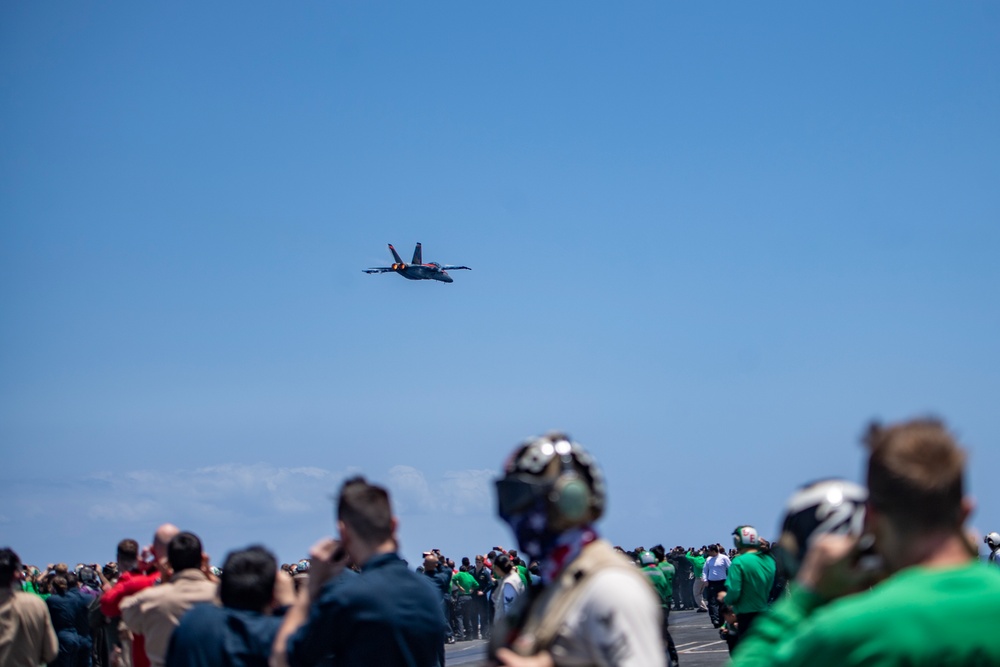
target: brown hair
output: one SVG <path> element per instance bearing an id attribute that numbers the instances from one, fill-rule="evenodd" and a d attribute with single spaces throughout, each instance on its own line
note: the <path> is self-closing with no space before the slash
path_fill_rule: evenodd
<path id="1" fill-rule="evenodd" d="M 355 477 L 345 481 L 340 491 L 337 510 L 338 518 L 353 529 L 361 539 L 372 545 L 378 545 L 392 537 L 393 529 L 393 517 L 388 493 L 384 488 L 370 484 L 362 477 Z"/>
<path id="2" fill-rule="evenodd" d="M 905 530 L 948 528 L 959 526 L 962 520 L 963 476 L 966 455 L 940 420 L 927 418 L 914 420 L 885 427 L 877 423 L 870 424 L 863 440 L 869 451 L 867 479 L 870 503 L 875 510 L 885 513 L 895 523 Z"/>

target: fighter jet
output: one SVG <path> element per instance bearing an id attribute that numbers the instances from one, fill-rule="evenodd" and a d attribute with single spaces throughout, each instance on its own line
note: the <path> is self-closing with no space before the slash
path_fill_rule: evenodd
<path id="1" fill-rule="evenodd" d="M 395 261 L 390 267 L 374 267 L 362 270 L 369 274 L 394 272 L 410 280 L 435 280 L 447 283 L 453 282 L 453 278 L 446 272 L 450 270 L 457 270 L 462 269 L 471 270 L 469 266 L 441 265 L 435 262 L 422 263 L 422 244 L 418 242 L 415 248 L 411 264 L 404 263 L 393 246 L 388 244 L 389 249 Z"/>

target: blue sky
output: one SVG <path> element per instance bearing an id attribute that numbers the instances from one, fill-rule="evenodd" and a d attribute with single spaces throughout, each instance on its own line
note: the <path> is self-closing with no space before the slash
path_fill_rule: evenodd
<path id="1" fill-rule="evenodd" d="M 860 480 L 863 457 L 857 438 L 867 421 L 936 413 L 948 421 L 971 452 L 969 486 L 980 507 L 973 523 L 983 531 L 1000 529 L 998 385 L 1000 204 L 1000 9 L 994 3 L 847 3 L 815 8 L 793 3 L 432 3 L 213 3 L 5 3 L 0 9 L 0 335 L 0 538 L 30 562 L 110 560 L 122 536 L 146 541 L 164 520 L 197 531 L 217 560 L 231 548 L 262 541 L 289 561 L 333 529 L 329 499 L 345 476 L 359 472 L 390 486 L 398 505 L 405 557 L 436 546 L 457 557 L 513 541 L 493 515 L 491 481 L 511 448 L 526 435 L 560 427 L 591 449 L 606 470 L 611 498 L 603 533 L 624 546 L 722 541 L 740 523 L 774 534 L 784 499 L 799 483 L 832 474 Z M 419 240 L 426 260 L 470 265 L 449 286 L 360 273 L 388 262 L 387 241 L 407 258 Z"/>

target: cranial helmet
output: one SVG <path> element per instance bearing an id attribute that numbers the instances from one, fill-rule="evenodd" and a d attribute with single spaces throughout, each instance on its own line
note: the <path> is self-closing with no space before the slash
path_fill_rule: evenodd
<path id="1" fill-rule="evenodd" d="M 656 556 L 652 552 L 647 550 L 648 551 L 642 551 L 639 555 L 639 560 L 642 565 L 654 565 L 656 562 Z"/>
<path id="2" fill-rule="evenodd" d="M 987 534 L 984 541 L 991 549 L 996 549 L 1000 544 L 1000 533 L 992 532 Z"/>
<path id="3" fill-rule="evenodd" d="M 774 551 L 777 563 L 790 578 L 794 577 L 809 547 L 818 536 L 825 534 L 835 534 L 859 536 L 863 529 L 867 491 L 859 485 L 843 479 L 824 479 L 806 485 L 796 490 L 788 500 L 782 526 L 782 535 Z"/>
<path id="4" fill-rule="evenodd" d="M 733 532 L 733 536 L 734 546 L 738 547 L 757 547 L 759 544 L 759 537 L 755 527 L 748 526 L 738 526 Z"/>
<path id="5" fill-rule="evenodd" d="M 527 440 L 517 447 L 505 463 L 502 477 L 497 481 L 498 513 L 507 522 L 540 506 L 544 508 L 548 531 L 559 533 L 571 528 L 591 523 L 601 517 L 604 511 L 606 499 L 604 479 L 595 461 L 583 447 L 572 441 L 564 434 L 555 432 Z"/>

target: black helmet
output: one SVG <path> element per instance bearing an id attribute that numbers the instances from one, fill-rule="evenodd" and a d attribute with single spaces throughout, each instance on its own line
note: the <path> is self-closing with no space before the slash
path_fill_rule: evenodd
<path id="1" fill-rule="evenodd" d="M 794 492 L 787 502 L 781 530 L 781 537 L 774 549 L 774 555 L 779 566 L 789 578 L 794 577 L 808 549 L 817 536 L 827 534 L 860 535 L 863 529 L 865 504 L 868 496 L 867 491 L 858 484 L 842 479 L 825 479 L 805 485 Z"/>

